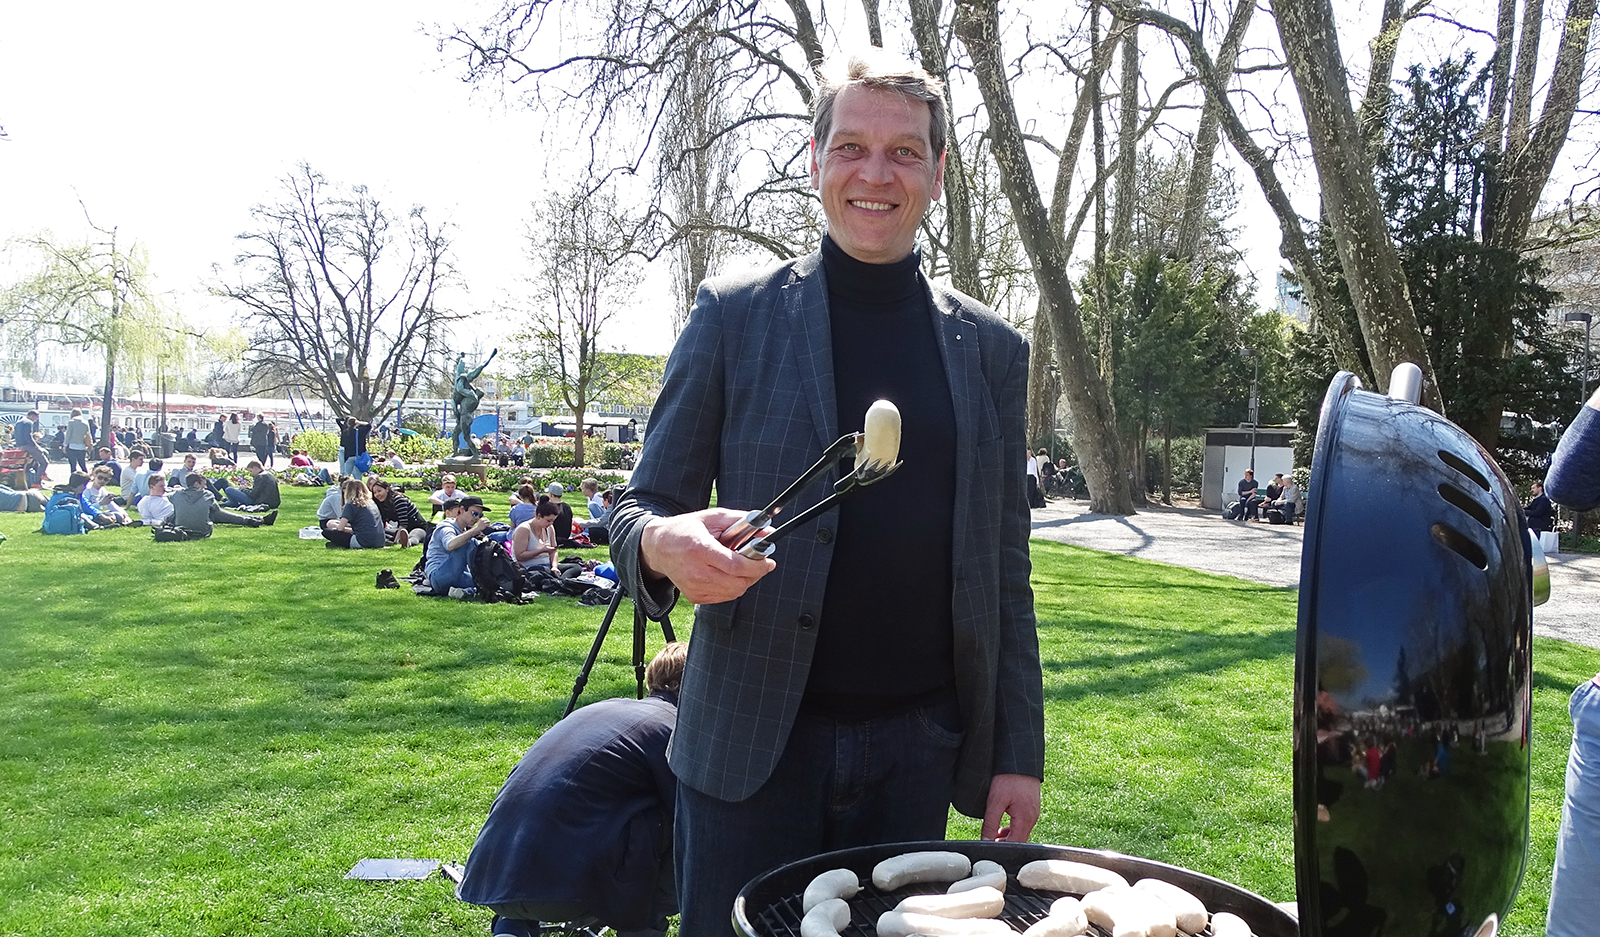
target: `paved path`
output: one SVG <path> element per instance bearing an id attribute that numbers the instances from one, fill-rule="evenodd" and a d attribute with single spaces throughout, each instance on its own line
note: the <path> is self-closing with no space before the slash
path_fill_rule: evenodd
<path id="1" fill-rule="evenodd" d="M 1124 554 L 1280 586 L 1298 587 L 1303 528 L 1224 521 L 1217 512 L 1196 508 L 1153 507 L 1127 518 L 1089 513 L 1087 503 L 1061 499 L 1033 512 L 1033 536 L 1098 550 Z M 1559 638 L 1600 648 L 1600 556 L 1567 554 L 1549 558 L 1551 573 L 1551 599 L 1534 610 L 1534 630 L 1537 635 Z"/>

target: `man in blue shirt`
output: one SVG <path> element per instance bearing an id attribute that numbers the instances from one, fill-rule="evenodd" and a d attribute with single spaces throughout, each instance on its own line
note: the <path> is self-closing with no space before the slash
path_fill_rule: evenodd
<path id="1" fill-rule="evenodd" d="M 433 595 L 446 595 L 452 588 L 465 590 L 473 587 L 469 564 L 478 537 L 485 531 L 489 522 L 484 516 L 485 509 L 481 498 L 474 496 L 447 499 L 444 503 L 445 520 L 438 524 L 428 544 L 425 573 Z M 462 524 L 472 525 L 463 529 Z"/>

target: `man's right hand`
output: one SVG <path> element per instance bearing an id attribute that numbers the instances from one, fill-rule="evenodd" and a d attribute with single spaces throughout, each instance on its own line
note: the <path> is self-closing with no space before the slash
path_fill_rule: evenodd
<path id="1" fill-rule="evenodd" d="M 754 560 L 735 553 L 722 544 L 719 539 L 725 531 L 743 518 L 744 513 L 721 508 L 712 508 L 692 513 L 651 519 L 643 530 L 640 542 L 640 559 L 644 575 L 649 578 L 665 578 L 671 581 L 686 599 L 696 604 L 716 604 L 738 598 L 753 584 L 777 566 L 770 558 Z"/>

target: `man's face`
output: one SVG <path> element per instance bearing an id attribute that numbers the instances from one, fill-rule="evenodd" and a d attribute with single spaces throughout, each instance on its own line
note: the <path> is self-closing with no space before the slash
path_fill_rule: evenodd
<path id="1" fill-rule="evenodd" d="M 813 187 L 819 191 L 831 236 L 848 255 L 867 263 L 891 263 L 907 257 L 914 249 L 916 230 L 932 202 L 941 196 L 944 155 L 932 153 L 929 105 L 895 92 L 852 85 L 844 89 L 835 100 L 832 126 L 827 141 L 813 141 L 810 171 Z"/>
<path id="2" fill-rule="evenodd" d="M 186 455 L 184 461 L 184 467 L 187 469 L 193 469 L 196 464 L 196 458 L 192 455 Z"/>
<path id="3" fill-rule="evenodd" d="M 149 487 L 150 494 L 155 497 L 162 497 L 165 493 L 165 482 L 158 478 L 152 480 Z"/>

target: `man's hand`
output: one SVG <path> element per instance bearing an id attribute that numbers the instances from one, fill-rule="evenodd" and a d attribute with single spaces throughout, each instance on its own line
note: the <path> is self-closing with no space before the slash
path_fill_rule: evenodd
<path id="1" fill-rule="evenodd" d="M 999 840 L 1015 842 L 1026 842 L 1041 813 L 1041 780 L 1030 776 L 1015 774 L 1004 774 L 993 776 L 981 829 L 981 838 L 985 840 Z M 1002 815 L 1010 817 L 1010 826 L 1001 826 Z"/>
<path id="2" fill-rule="evenodd" d="M 737 599 L 753 584 L 777 566 L 770 558 L 755 560 L 734 553 L 719 541 L 720 536 L 743 517 L 744 513 L 721 508 L 712 508 L 692 513 L 651 519 L 643 530 L 640 541 L 640 560 L 646 577 L 669 579 L 686 599 L 696 604 L 714 604 Z"/>

